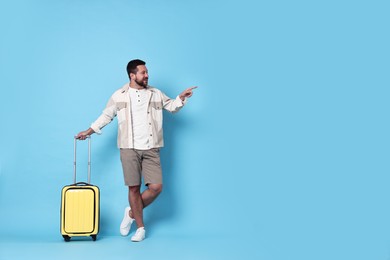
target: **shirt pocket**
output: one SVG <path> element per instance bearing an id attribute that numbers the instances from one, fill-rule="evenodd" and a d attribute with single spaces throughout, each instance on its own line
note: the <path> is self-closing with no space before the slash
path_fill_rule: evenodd
<path id="1" fill-rule="evenodd" d="M 116 103 L 117 114 L 118 122 L 119 124 L 123 122 L 124 121 L 126 121 L 126 108 L 128 107 L 128 103 L 126 102 L 120 102 Z"/>
<path id="2" fill-rule="evenodd" d="M 163 107 L 162 102 L 157 102 L 153 101 L 149 104 L 151 104 L 152 109 L 159 110 L 161 110 Z"/>

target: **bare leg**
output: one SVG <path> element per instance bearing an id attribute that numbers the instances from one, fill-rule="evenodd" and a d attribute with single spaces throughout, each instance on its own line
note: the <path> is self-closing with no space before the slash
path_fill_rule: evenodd
<path id="1" fill-rule="evenodd" d="M 147 189 L 141 194 L 140 193 L 140 186 L 130 186 L 129 189 L 129 200 L 131 208 L 131 210 L 129 213 L 130 217 L 135 219 L 136 222 L 138 227 L 142 227 L 144 226 L 143 219 L 143 208 L 144 208 L 151 204 L 158 196 L 161 193 L 162 189 L 162 184 L 149 184 Z"/>
<path id="2" fill-rule="evenodd" d="M 149 184 L 147 189 L 142 193 L 142 199 L 144 207 L 144 208 L 151 204 L 158 196 L 161 193 L 162 189 L 162 184 Z"/>
<path id="3" fill-rule="evenodd" d="M 143 218 L 143 205 L 142 198 L 140 192 L 140 186 L 129 186 L 129 200 L 131 208 L 130 217 L 134 218 L 138 227 L 144 227 Z"/>

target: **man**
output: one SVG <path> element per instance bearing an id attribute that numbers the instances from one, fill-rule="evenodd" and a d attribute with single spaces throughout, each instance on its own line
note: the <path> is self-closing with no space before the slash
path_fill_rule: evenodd
<path id="1" fill-rule="evenodd" d="M 162 108 L 173 113 L 179 111 L 184 105 L 188 98 L 192 96 L 193 90 L 197 87 L 191 87 L 185 90 L 179 95 L 175 99 L 171 99 L 158 89 L 150 87 L 148 83 L 149 74 L 144 61 L 137 59 L 129 62 L 127 66 L 127 71 L 130 81 L 112 95 L 100 117 L 93 123 L 90 128 L 77 134 L 75 138 L 84 140 L 90 135 L 94 133 L 100 134 L 102 128 L 112 121 L 115 116 L 117 116 L 118 122 L 118 137 L 117 142 L 120 149 L 120 156 L 122 164 L 125 185 L 128 186 L 128 196 L 130 207 L 126 207 L 123 219 L 120 226 L 120 233 L 124 236 L 128 235 L 134 219 L 138 228 L 131 240 L 135 242 L 142 241 L 145 237 L 145 231 L 143 219 L 143 209 L 152 203 L 162 191 L 162 174 L 159 149 L 163 147 Z M 144 192 L 140 193 L 141 178 L 142 177 L 147 188 Z"/>

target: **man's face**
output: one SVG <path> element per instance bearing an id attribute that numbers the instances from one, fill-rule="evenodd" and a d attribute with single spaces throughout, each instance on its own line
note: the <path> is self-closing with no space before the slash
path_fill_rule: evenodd
<path id="1" fill-rule="evenodd" d="M 148 83 L 148 71 L 145 65 L 138 65 L 137 68 L 137 73 L 135 74 L 131 74 L 133 75 L 132 80 L 134 80 L 138 85 L 143 87 L 147 87 Z"/>

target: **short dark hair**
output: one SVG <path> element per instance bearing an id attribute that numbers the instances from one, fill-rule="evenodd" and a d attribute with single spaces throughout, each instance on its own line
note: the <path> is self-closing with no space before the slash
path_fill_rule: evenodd
<path id="1" fill-rule="evenodd" d="M 128 63 L 127 68 L 127 73 L 130 79 L 130 73 L 136 74 L 137 72 L 137 66 L 141 65 L 145 65 L 147 63 L 139 59 L 135 59 L 133 60 L 132 60 Z"/>

